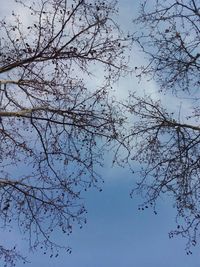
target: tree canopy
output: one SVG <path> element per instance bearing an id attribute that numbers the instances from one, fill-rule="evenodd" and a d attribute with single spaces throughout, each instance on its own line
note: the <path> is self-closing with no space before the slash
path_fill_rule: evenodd
<path id="1" fill-rule="evenodd" d="M 117 11 L 115 2 L 78 0 L 23 1 L 17 0 L 15 5 L 20 5 L 21 10 L 29 19 L 23 18 L 16 11 L 12 11 L 12 15 L 0 21 L 1 30 L 0 51 L 0 215 L 2 224 L 7 230 L 12 225 L 18 225 L 21 231 L 28 237 L 30 251 L 40 247 L 46 253 L 47 248 L 54 256 L 61 247 L 51 239 L 52 231 L 58 229 L 67 234 L 72 233 L 73 225 L 77 223 L 81 227 L 86 221 L 86 209 L 81 198 L 81 191 L 86 190 L 90 187 L 95 187 L 100 190 L 100 179 L 95 168 L 102 165 L 104 152 L 117 144 L 121 145 L 121 131 L 125 117 L 119 106 L 115 102 L 110 93 L 112 84 L 121 76 L 127 73 L 127 58 L 124 53 L 131 42 L 123 35 L 113 18 Z M 25 259 L 18 253 L 16 248 L 7 249 L 0 245 L 0 257 L 4 259 L 6 264 L 14 265 L 17 259 Z M 94 75 L 97 69 L 101 83 L 96 85 Z M 71 253 L 71 248 L 67 246 L 63 248 Z"/>
<path id="2" fill-rule="evenodd" d="M 144 195 L 145 201 L 142 207 L 152 205 L 155 207 L 156 200 L 163 194 L 168 194 L 172 198 L 177 211 L 177 228 L 169 234 L 171 238 L 175 235 L 180 235 L 188 238 L 186 249 L 187 253 L 191 254 L 191 246 L 195 246 L 199 238 L 200 210 L 200 146 L 199 105 L 199 82 L 200 60 L 199 56 L 200 40 L 200 29 L 199 25 L 200 17 L 200 6 L 198 1 L 193 0 L 181 1 L 183 0 L 163 1 L 158 0 L 156 1 L 143 1 L 141 5 L 140 14 L 134 21 L 137 25 L 138 29 L 134 36 L 134 39 L 146 56 L 148 61 L 147 66 L 140 66 L 136 67 L 136 73 L 140 79 L 145 75 L 150 79 L 154 79 L 159 87 L 159 95 L 160 100 L 154 100 L 146 95 L 143 99 L 132 94 L 132 98 L 127 105 L 134 116 L 135 121 L 132 127 L 132 134 L 130 137 L 136 140 L 134 146 L 132 159 L 140 162 L 142 167 L 141 174 L 137 187 L 132 193 L 138 192 Z M 187 99 L 187 103 L 189 107 L 183 105 L 178 108 L 172 107 L 168 102 L 167 107 L 162 103 L 164 98 L 170 95 L 173 99 L 177 98 L 177 104 L 182 99 Z"/>
<path id="3" fill-rule="evenodd" d="M 54 257 L 62 247 L 71 254 L 71 247 L 58 245 L 52 238 L 53 229 L 59 230 L 64 234 L 71 234 L 75 223 L 81 227 L 86 221 L 87 210 L 81 197 L 83 191 L 91 187 L 101 190 L 102 178 L 98 175 L 97 166 L 103 166 L 103 158 L 108 149 L 113 151 L 113 163 L 129 167 L 134 171 L 138 168 L 138 163 L 141 168 L 136 186 L 130 195 L 140 194 L 145 198 L 139 209 L 143 209 L 152 206 L 156 214 L 156 203 L 161 195 L 166 194 L 171 197 L 177 212 L 177 228 L 171 231 L 170 236 L 179 235 L 188 238 L 186 250 L 191 255 L 191 246 L 195 246 L 199 238 L 200 210 L 200 168 L 199 83 L 200 53 L 199 49 L 200 37 L 200 4 L 194 0 L 165 0 L 142 1 L 139 15 L 134 21 L 136 31 L 132 34 L 124 35 L 116 21 L 117 9 L 115 1 L 87 0 L 40 0 L 34 1 L 16 0 L 24 15 L 11 10 L 11 15 L 0 21 L 1 30 L 0 41 L 0 210 L 1 224 L 6 230 L 16 224 L 24 235 L 28 238 L 30 251 L 40 248 L 45 254 L 48 249 Z M 135 66 L 135 73 L 142 80 L 144 76 L 156 81 L 159 89 L 157 101 L 148 95 L 141 97 L 132 91 L 126 101 L 118 101 L 112 94 L 112 86 L 121 77 L 129 73 L 128 60 L 128 52 L 132 43 L 136 44 L 146 56 L 148 63 L 144 66 Z M 18 259 L 27 260 L 14 248 L 6 248 L 0 245 L 0 258 L 4 260 L 6 265 L 13 266 Z M 183 106 L 173 112 L 170 105 L 165 106 L 162 101 L 166 95 L 178 100 L 186 98 L 191 107 L 185 111 Z"/>

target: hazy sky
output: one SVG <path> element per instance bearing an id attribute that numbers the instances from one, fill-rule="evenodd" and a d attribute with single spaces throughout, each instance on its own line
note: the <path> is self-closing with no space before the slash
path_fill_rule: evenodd
<path id="1" fill-rule="evenodd" d="M 32 255 L 26 254 L 32 263 L 25 265 L 25 266 L 34 267 L 38 266 L 47 267 L 151 267 L 199 267 L 200 253 L 199 249 L 194 250 L 192 256 L 187 256 L 184 249 L 185 248 L 186 240 L 180 238 L 168 239 L 168 232 L 175 227 L 174 220 L 175 210 L 171 207 L 170 200 L 165 199 L 161 199 L 158 204 L 158 215 L 154 215 L 153 211 L 149 209 L 142 212 L 138 211 L 137 205 L 141 199 L 135 198 L 131 199 L 129 195 L 134 183 L 134 178 L 130 172 L 119 168 L 113 168 L 108 167 L 101 171 L 105 181 L 103 192 L 100 193 L 94 190 L 86 193 L 85 196 L 86 205 L 88 212 L 87 225 L 82 229 L 75 229 L 73 234 L 69 237 L 61 235 L 57 235 L 57 241 L 71 246 L 73 250 L 71 255 L 60 253 L 59 257 L 50 259 L 48 255 L 44 255 L 39 252 Z M 132 31 L 133 27 L 131 20 L 137 12 L 138 0 L 120 0 L 119 5 L 120 17 L 119 21 L 125 29 Z M 117 92 L 122 96 L 126 94 L 125 89 L 134 90 L 140 90 L 144 89 L 148 92 L 153 93 L 156 86 L 154 82 L 145 83 L 138 85 L 137 80 L 133 77 L 128 77 L 117 84 Z M 131 62 L 136 62 L 144 60 L 135 50 Z M 2 9 L 6 10 L 11 0 L 0 0 Z M 26 251 L 27 243 L 20 242 L 19 248 Z M 18 240 L 18 233 L 9 239 Z M 2 233 L 2 239 L 7 239 L 6 234 Z M 24 265 L 19 263 L 17 267 L 24 266 Z"/>

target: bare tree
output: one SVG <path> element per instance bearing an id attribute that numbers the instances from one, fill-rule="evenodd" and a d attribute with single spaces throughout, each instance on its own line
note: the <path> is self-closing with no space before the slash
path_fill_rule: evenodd
<path id="1" fill-rule="evenodd" d="M 95 165 L 101 165 L 103 161 L 103 153 L 121 139 L 121 131 L 123 127 L 124 115 L 120 108 L 110 96 L 109 92 L 113 83 L 122 75 L 127 74 L 127 62 L 123 53 L 128 46 L 128 40 L 124 37 L 113 18 L 117 11 L 115 2 L 80 0 L 46 0 L 30 1 L 16 0 L 16 5 L 21 5 L 21 9 L 28 18 L 29 22 L 21 21 L 20 15 L 13 11 L 11 16 L 1 20 L 0 55 L 0 213 L 2 226 L 9 230 L 10 225 L 17 224 L 22 232 L 28 234 L 29 246 L 31 250 L 41 247 L 45 253 L 48 248 L 55 257 L 60 246 L 52 241 L 51 236 L 53 230 L 58 229 L 67 234 L 72 232 L 73 225 L 77 223 L 81 227 L 86 221 L 85 216 L 86 210 L 81 198 L 81 191 L 93 186 L 100 189 L 99 177 L 95 169 Z M 1 247 L 0 257 L 4 259 L 6 264 L 14 265 L 16 259 L 21 257 L 14 248 L 9 250 Z M 94 73 L 98 70 L 101 82 L 96 89 L 92 85 Z M 63 248 L 70 252 L 71 248 L 66 246 Z"/>
<path id="2" fill-rule="evenodd" d="M 132 161 L 138 160 L 142 165 L 141 178 L 138 182 L 137 188 L 133 191 L 133 195 L 137 192 L 143 195 L 145 198 L 144 204 L 139 208 L 142 209 L 151 205 L 155 206 L 156 201 L 162 193 L 168 194 L 173 197 L 174 204 L 177 210 L 177 228 L 169 234 L 171 238 L 174 235 L 181 235 L 188 238 L 186 249 L 188 254 L 192 253 L 190 247 L 196 244 L 199 238 L 200 210 L 200 130 L 199 123 L 200 115 L 199 110 L 200 46 L 200 5 L 199 1 L 191 0 L 158 1 L 145 1 L 141 5 L 140 16 L 134 21 L 137 25 L 137 31 L 134 36 L 135 41 L 146 55 L 148 60 L 147 66 L 140 66 L 136 67 L 136 72 L 140 78 L 144 75 L 156 80 L 159 88 L 161 100 L 165 92 L 169 95 L 172 91 L 171 97 L 177 97 L 177 101 L 182 97 L 187 98 L 191 105 L 190 110 L 185 111 L 183 106 L 174 114 L 163 107 L 162 101 L 154 101 L 148 96 L 141 98 L 133 94 L 126 106 L 134 116 L 133 125 L 130 134 L 127 139 L 130 143 L 134 137 L 135 143 L 131 152 Z M 169 102 L 168 108 L 172 109 Z"/>
<path id="3" fill-rule="evenodd" d="M 170 89 L 176 94 L 179 90 L 191 93 L 198 92 L 199 84 L 200 83 L 198 73 L 199 73 L 200 61 L 199 47 L 200 43 L 199 24 L 200 17 L 198 1 L 185 1 L 154 1 L 153 9 L 149 7 L 146 0 L 141 6 L 140 15 L 134 22 L 144 25 L 141 34 L 137 34 L 136 40 L 139 45 L 148 56 L 149 61 L 149 65 L 142 68 L 142 73 L 153 75 L 158 83 L 160 84 L 161 90 L 166 89 Z"/>

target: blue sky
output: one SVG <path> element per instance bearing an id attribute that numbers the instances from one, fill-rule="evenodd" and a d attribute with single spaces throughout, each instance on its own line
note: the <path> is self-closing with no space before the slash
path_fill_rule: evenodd
<path id="1" fill-rule="evenodd" d="M 157 210 L 159 214 L 155 215 L 152 210 L 147 210 L 140 212 L 136 209 L 140 199 L 130 199 L 129 194 L 133 184 L 133 178 L 128 171 L 118 169 L 116 170 L 105 170 L 104 177 L 106 181 L 102 193 L 92 190 L 85 195 L 88 211 L 88 222 L 83 229 L 76 229 L 70 237 L 64 240 L 64 236 L 59 236 L 60 242 L 66 242 L 72 246 L 73 250 L 71 255 L 65 255 L 60 253 L 59 257 L 50 259 L 49 256 L 44 256 L 37 253 L 29 259 L 33 262 L 26 266 L 33 267 L 39 266 L 48 267 L 64 267 L 68 266 L 79 267 L 131 267 L 135 266 L 140 267 L 158 266 L 165 267 L 198 267 L 200 254 L 198 249 L 194 250 L 192 256 L 187 256 L 184 250 L 185 246 L 185 240 L 179 238 L 169 239 L 167 233 L 175 226 L 173 222 L 175 213 L 171 205 L 167 199 L 159 201 Z"/>
<path id="2" fill-rule="evenodd" d="M 143 212 L 138 211 L 137 204 L 143 200 L 136 198 L 130 199 L 129 194 L 134 184 L 134 176 L 127 170 L 108 166 L 101 171 L 105 182 L 102 193 L 92 190 L 84 195 L 88 212 L 87 223 L 83 229 L 76 228 L 71 236 L 67 237 L 62 235 L 57 235 L 57 241 L 72 246 L 72 255 L 60 253 L 59 257 L 50 259 L 48 254 L 44 255 L 39 252 L 29 255 L 26 249 L 27 245 L 25 242 L 20 242 L 19 247 L 27 253 L 28 259 L 32 262 L 26 266 L 33 267 L 39 266 L 46 267 L 141 267 L 195 267 L 199 266 L 200 252 L 198 248 L 194 249 L 192 256 L 187 256 L 185 250 L 186 240 L 180 238 L 168 239 L 168 232 L 175 227 L 174 221 L 175 211 L 172 207 L 170 199 L 161 199 L 158 203 L 158 215 L 155 215 L 151 209 L 146 210 Z M 119 0 L 119 9 L 120 15 L 119 20 L 124 29 L 133 30 L 133 26 L 130 20 L 136 15 L 139 0 Z M 126 93 L 124 88 L 131 90 L 140 90 L 144 89 L 148 92 L 154 93 L 155 82 L 144 82 L 139 85 L 134 77 L 130 77 L 123 80 L 117 84 L 117 92 L 122 98 Z M 131 61 L 135 63 L 145 60 L 136 51 Z M 8 8 L 11 1 L 0 0 L 0 3 Z M 18 242 L 19 235 L 18 233 L 9 239 L 13 240 Z M 2 233 L 2 239 L 6 239 L 6 234 Z M 17 267 L 24 266 L 22 263 L 18 263 Z"/>

